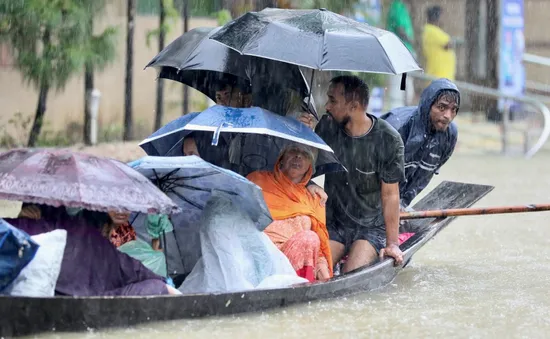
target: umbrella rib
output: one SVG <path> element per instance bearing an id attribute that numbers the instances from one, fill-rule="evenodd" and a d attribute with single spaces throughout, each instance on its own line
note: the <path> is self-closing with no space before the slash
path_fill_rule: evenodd
<path id="1" fill-rule="evenodd" d="M 171 192 L 172 193 L 176 195 L 179 198 L 184 201 L 200 210 L 202 210 L 205 208 L 191 201 L 179 193 L 172 189 Z"/>

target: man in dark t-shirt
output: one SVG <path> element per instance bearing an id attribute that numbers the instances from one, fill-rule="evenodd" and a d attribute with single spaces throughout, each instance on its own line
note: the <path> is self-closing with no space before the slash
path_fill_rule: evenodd
<path id="1" fill-rule="evenodd" d="M 325 190 L 328 195 L 327 208 L 327 223 L 334 265 L 345 255 L 349 256 L 343 269 L 344 273 L 372 263 L 379 257 L 388 256 L 395 258 L 396 264 L 401 264 L 403 259 L 398 240 L 399 218 L 399 182 L 404 179 L 403 156 L 404 149 L 400 134 L 387 123 L 365 112 L 368 104 L 369 96 L 368 86 L 359 78 L 351 76 L 342 76 L 332 79 L 328 92 L 327 113 L 317 125 L 316 132 L 334 150 L 335 154 L 349 172 L 328 173 L 325 178 Z M 315 191 L 315 187 L 309 186 L 310 191 Z"/>

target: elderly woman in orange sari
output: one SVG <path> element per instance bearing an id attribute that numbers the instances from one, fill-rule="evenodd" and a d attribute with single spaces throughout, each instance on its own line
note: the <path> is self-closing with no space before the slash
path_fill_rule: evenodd
<path id="1" fill-rule="evenodd" d="M 326 227 L 325 209 L 322 205 L 318 196 L 311 195 L 306 187 L 313 174 L 314 154 L 307 146 L 292 144 L 281 151 L 273 172 L 257 171 L 250 174 L 246 177 L 262 188 L 265 200 L 274 221 L 264 231 L 275 244 L 287 257 L 298 275 L 311 281 L 318 280 L 326 280 L 332 277 L 331 256 L 328 233 Z"/>

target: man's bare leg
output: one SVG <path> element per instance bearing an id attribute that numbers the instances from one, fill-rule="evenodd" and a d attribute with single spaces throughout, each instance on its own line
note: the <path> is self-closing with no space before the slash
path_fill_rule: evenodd
<path id="1" fill-rule="evenodd" d="M 356 240 L 352 245 L 350 249 L 349 254 L 343 269 L 343 273 L 349 272 L 361 267 L 371 264 L 377 260 L 378 255 L 375 249 L 368 241 L 364 240 Z"/>
<path id="2" fill-rule="evenodd" d="M 331 240 L 330 239 L 329 244 L 331 249 L 332 259 L 332 265 L 333 267 L 340 261 L 344 254 L 345 250 L 345 246 L 337 241 Z"/>

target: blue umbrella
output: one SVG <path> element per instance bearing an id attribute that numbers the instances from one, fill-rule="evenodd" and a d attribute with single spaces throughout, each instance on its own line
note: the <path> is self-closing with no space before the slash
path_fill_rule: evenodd
<path id="1" fill-rule="evenodd" d="M 339 162 L 330 147 L 312 130 L 294 118 L 281 116 L 258 107 L 244 108 L 235 108 L 215 105 L 198 114 L 190 116 L 186 115 L 171 122 L 140 143 L 140 147 L 144 149 L 147 154 L 154 155 L 181 155 L 181 151 L 183 138 L 193 132 L 212 133 L 211 145 L 218 145 L 220 138 L 220 134 L 239 133 L 262 135 L 274 137 L 276 141 L 268 144 L 272 146 L 268 149 L 259 149 L 256 157 L 267 158 L 260 167 L 254 169 L 271 170 L 281 149 L 289 143 L 294 142 L 310 146 L 319 150 L 319 155 L 316 165 L 315 176 L 329 172 L 346 170 Z"/>
<path id="2" fill-rule="evenodd" d="M 197 112 L 184 115 L 172 121 L 160 128 L 139 144 L 139 145 L 148 155 L 159 156 L 165 156 L 169 155 L 176 156 L 183 156 L 182 149 L 183 138 L 191 132 L 187 131 L 184 131 L 184 127 L 200 113 Z"/>
<path id="3" fill-rule="evenodd" d="M 174 227 L 174 232 L 171 236 L 175 238 L 174 246 L 167 246 L 168 269 L 172 272 L 189 273 L 200 256 L 200 242 L 198 225 L 204 207 L 214 191 L 222 191 L 235 198 L 235 203 L 238 203 L 256 224 L 259 230 L 263 231 L 272 221 L 271 217 L 260 188 L 240 175 L 213 165 L 196 156 L 178 157 L 163 157 L 147 156 L 128 164 L 143 175 L 151 180 L 181 208 L 183 212 L 170 217 Z M 147 233 L 143 229 L 144 223 L 136 219 L 133 224 L 140 236 Z"/>

